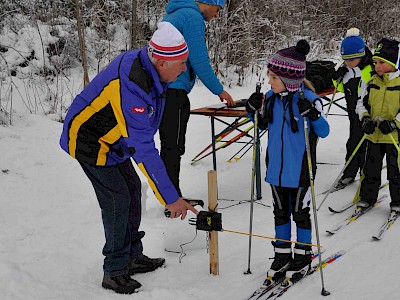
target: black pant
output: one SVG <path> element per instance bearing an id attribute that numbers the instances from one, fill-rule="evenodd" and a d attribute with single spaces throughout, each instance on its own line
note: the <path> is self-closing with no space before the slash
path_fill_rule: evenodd
<path id="1" fill-rule="evenodd" d="M 381 178 L 382 162 L 385 155 L 386 155 L 387 169 L 387 176 L 389 183 L 389 187 L 391 199 L 391 206 L 400 206 L 400 174 L 397 160 L 398 156 L 397 150 L 393 144 L 373 143 L 367 139 L 366 150 L 365 164 L 362 171 L 365 177 L 361 184 L 360 196 L 361 200 L 374 204 L 377 201 L 379 189 L 381 182 Z"/>
<path id="2" fill-rule="evenodd" d="M 122 163 L 114 166 L 105 167 L 99 166 L 92 166 L 83 162 L 80 162 L 81 167 L 93 185 L 101 210 L 106 242 L 103 249 L 104 261 L 103 270 L 111 276 L 116 276 L 128 273 L 128 263 L 129 257 L 135 257 L 142 253 L 143 249 L 141 240 L 144 236 L 144 232 L 138 230 L 141 222 L 141 182 L 129 158 Z"/>
<path id="3" fill-rule="evenodd" d="M 361 128 L 360 122 L 358 119 L 350 120 L 350 124 L 349 137 L 346 144 L 346 158 L 346 163 L 350 157 L 362 138 L 364 134 Z M 364 154 L 366 141 L 365 140 L 355 155 L 352 160 L 346 168 L 343 173 L 342 178 L 355 178 L 359 169 L 361 169 L 364 163 Z"/>
<path id="4" fill-rule="evenodd" d="M 181 157 L 185 152 L 185 137 L 190 114 L 190 104 L 189 99 L 185 90 L 177 89 L 168 89 L 167 92 L 166 104 L 163 116 L 159 130 L 161 145 L 160 155 L 164 163 L 169 177 L 176 189 L 180 198 L 182 195 L 179 185 L 179 178 Z"/>
<path id="5" fill-rule="evenodd" d="M 344 86 L 345 97 L 350 127 L 349 130 L 349 137 L 346 144 L 346 156 L 345 158 L 347 162 L 356 147 L 363 136 L 362 128 L 360 123 L 358 114 L 355 112 L 358 99 L 358 89 L 360 78 L 356 77 L 349 80 Z M 342 178 L 355 178 L 359 169 L 361 169 L 364 163 L 364 156 L 365 146 L 366 142 L 364 142 L 355 155 L 350 163 L 344 171 Z"/>

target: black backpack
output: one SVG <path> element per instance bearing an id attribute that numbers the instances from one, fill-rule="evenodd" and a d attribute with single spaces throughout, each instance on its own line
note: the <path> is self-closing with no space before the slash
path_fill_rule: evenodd
<path id="1" fill-rule="evenodd" d="M 335 63 L 330 61 L 320 60 L 315 60 L 317 61 L 306 62 L 306 77 L 313 85 L 316 90 L 316 92 L 320 92 L 331 88 L 333 84 L 332 81 L 332 76 L 335 71 Z"/>

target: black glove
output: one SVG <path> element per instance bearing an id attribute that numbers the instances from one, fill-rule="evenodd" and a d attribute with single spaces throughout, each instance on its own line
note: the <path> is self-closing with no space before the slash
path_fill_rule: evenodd
<path id="1" fill-rule="evenodd" d="M 263 94 L 261 93 L 253 93 L 249 98 L 246 104 L 246 111 L 250 113 L 253 113 L 261 108 L 262 104 Z"/>
<path id="2" fill-rule="evenodd" d="M 320 116 L 321 114 L 315 107 L 308 99 L 300 99 L 297 104 L 300 114 L 307 117 L 312 121 L 313 121 L 317 120 Z"/>
<path id="3" fill-rule="evenodd" d="M 385 120 L 380 123 L 378 128 L 379 128 L 382 133 L 385 134 L 385 135 L 390 133 L 397 129 L 396 123 L 393 121 L 392 121 Z"/>
<path id="4" fill-rule="evenodd" d="M 332 78 L 334 80 L 338 80 L 339 78 L 343 78 L 344 76 L 348 71 L 347 67 L 343 66 L 339 67 L 334 73 L 333 71 Z"/>
<path id="5" fill-rule="evenodd" d="M 362 129 L 365 134 L 372 134 L 374 132 L 377 125 L 370 117 L 364 117 L 362 121 Z"/>

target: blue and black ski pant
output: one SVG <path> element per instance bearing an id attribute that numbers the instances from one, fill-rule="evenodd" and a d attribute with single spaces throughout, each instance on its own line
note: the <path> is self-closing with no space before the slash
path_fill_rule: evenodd
<path id="1" fill-rule="evenodd" d="M 297 241 L 303 243 L 311 244 L 311 225 L 310 210 L 311 194 L 308 187 L 301 187 L 295 188 L 283 187 L 271 185 L 274 202 L 274 208 L 275 228 L 276 238 L 291 240 L 291 216 L 293 216 L 293 220 L 296 224 Z M 284 243 L 285 242 L 277 241 L 277 245 Z"/>

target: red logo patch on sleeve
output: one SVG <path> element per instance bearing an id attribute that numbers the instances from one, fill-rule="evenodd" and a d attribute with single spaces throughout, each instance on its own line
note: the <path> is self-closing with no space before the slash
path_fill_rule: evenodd
<path id="1" fill-rule="evenodd" d="M 141 114 L 145 113 L 146 109 L 143 107 L 132 107 L 132 111 L 133 113 L 137 113 Z"/>

